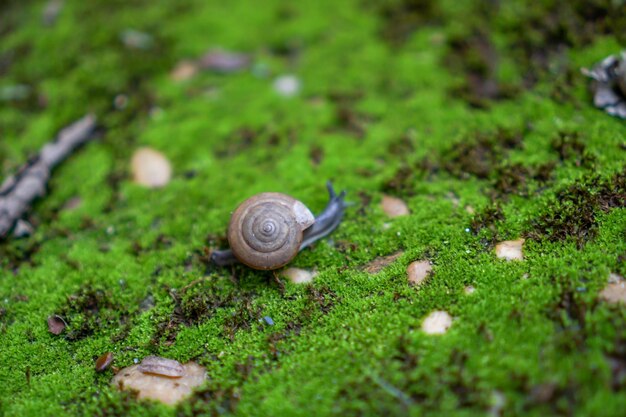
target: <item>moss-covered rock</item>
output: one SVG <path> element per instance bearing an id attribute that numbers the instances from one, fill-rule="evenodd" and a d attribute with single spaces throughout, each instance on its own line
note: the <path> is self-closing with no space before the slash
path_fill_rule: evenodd
<path id="1" fill-rule="evenodd" d="M 0 173 L 10 175 L 61 128 L 89 111 L 98 114 L 100 136 L 74 154 L 53 173 L 47 196 L 35 204 L 27 219 L 36 229 L 30 237 L 0 241 L 0 414 L 26 416 L 57 415 L 453 415 L 622 415 L 625 408 L 626 308 L 598 297 L 611 273 L 626 275 L 625 124 L 594 108 L 580 69 L 622 48 L 623 6 L 620 1 L 521 1 L 494 2 L 321 0 L 313 2 L 121 1 L 0 1 Z M 318 272 L 311 283 L 296 285 L 277 274 L 240 267 L 218 268 L 209 263 L 210 250 L 224 246 L 229 213 L 245 198 L 262 191 L 285 192 L 303 201 L 317 214 L 324 208 L 328 178 L 354 202 L 336 233 L 300 253 L 291 266 Z M 173 408 L 140 400 L 109 385 L 114 371 L 95 372 L 94 361 L 107 351 L 115 354 L 114 366 L 125 367 L 151 354 L 205 365 L 210 379 L 188 400 Z M 173 167 L 172 180 L 162 188 L 148 189 L 132 182 L 130 158 L 140 146 L 162 151 Z M 250 54 L 251 65 L 234 72 L 199 70 L 182 79 L 170 74 L 182 60 L 193 63 L 214 47 Z M 523 261 L 509 262 L 495 257 L 495 243 L 525 237 Z M 432 311 L 446 311 L 454 320 L 445 334 L 429 335 L 419 329 Z M 415 260 L 429 261 L 433 268 L 423 285 L 409 285 L 405 268 Z M 410 214 L 391 219 L 379 207 L 384 195 L 402 198 Z M 287 97 L 275 91 L 274 80 L 289 73 L 300 82 L 297 93 Z M 59 336 L 48 332 L 47 318 L 56 314 L 68 324 Z M 377 270 L 367 269 L 377 258 L 392 260 Z"/>

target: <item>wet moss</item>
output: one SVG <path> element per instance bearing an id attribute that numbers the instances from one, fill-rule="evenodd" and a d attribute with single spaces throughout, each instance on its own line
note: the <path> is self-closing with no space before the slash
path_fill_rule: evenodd
<path id="1" fill-rule="evenodd" d="M 422 171 L 418 168 L 404 163 L 393 175 L 393 176 L 384 182 L 381 188 L 383 192 L 391 195 L 403 197 L 415 195 L 415 190 L 416 186 L 423 177 Z"/>
<path id="2" fill-rule="evenodd" d="M 231 331 L 227 333 L 234 335 L 239 328 L 244 328 L 248 324 L 245 306 L 251 304 L 251 295 L 244 292 L 237 291 L 232 282 L 227 282 L 223 280 L 213 280 L 209 278 L 193 281 L 180 290 L 170 289 L 169 294 L 173 302 L 173 308 L 171 312 L 157 320 L 152 343 L 157 345 L 162 342 L 169 344 L 174 342 L 181 326 L 196 326 L 211 318 L 221 309 L 229 309 L 234 306 L 239 308 L 239 313 L 234 314 L 230 326 L 226 325 Z"/>
<path id="3" fill-rule="evenodd" d="M 4 246 L 0 247 L 0 257 L 2 258 L 2 262 L 6 270 L 17 272 L 21 266 L 36 266 L 35 256 L 41 247 L 41 242 L 33 238 L 22 240 L 22 241 L 10 246 Z"/>
<path id="4" fill-rule="evenodd" d="M 498 128 L 495 132 L 477 132 L 465 138 L 459 143 L 449 148 L 442 157 L 442 168 L 451 174 L 462 179 L 466 179 L 472 176 L 481 179 L 487 179 L 501 162 L 506 159 L 507 153 L 512 150 L 521 148 L 523 144 L 524 131 L 516 130 L 502 128 Z"/>
<path id="5" fill-rule="evenodd" d="M 331 132 L 341 132 L 350 134 L 358 139 L 362 139 L 366 132 L 367 124 L 373 121 L 373 117 L 355 108 L 359 101 L 363 99 L 364 95 L 362 91 L 344 92 L 335 91 L 329 94 L 329 99 L 335 104 L 334 115 L 334 119 L 332 125 L 328 131 Z"/>
<path id="6" fill-rule="evenodd" d="M 309 311 L 319 310 L 322 314 L 327 314 L 332 310 L 336 303 L 340 302 L 340 300 L 336 293 L 329 287 L 325 285 L 318 286 L 312 285 L 308 285 L 306 289 L 306 298 L 308 306 L 304 309 L 310 309 Z"/>
<path id="7" fill-rule="evenodd" d="M 234 413 L 240 400 L 240 390 L 235 383 L 227 386 L 221 386 L 215 382 L 210 382 L 204 387 L 196 391 L 188 404 L 181 405 L 179 408 L 180 414 L 192 416 L 205 416 L 209 415 L 214 416 L 221 415 L 225 413 Z"/>
<path id="8" fill-rule="evenodd" d="M 426 412 L 434 412 L 444 407 L 444 402 L 453 408 L 461 407 L 465 410 L 471 410 L 476 413 L 483 413 L 489 410 L 490 394 L 480 387 L 480 381 L 478 377 L 467 372 L 466 365 L 469 358 L 466 353 L 456 350 L 451 351 L 440 367 L 423 372 L 419 372 L 418 367 L 421 363 L 419 355 L 412 351 L 412 347 L 399 346 L 391 359 L 385 360 L 384 367 L 400 371 L 393 380 L 387 380 L 378 374 L 370 374 L 359 382 L 355 382 L 350 388 L 340 392 L 339 396 L 352 400 L 353 407 L 348 406 L 348 415 L 358 415 L 365 410 L 373 410 L 377 413 L 384 414 L 398 414 L 407 412 L 416 404 L 420 404 Z"/>
<path id="9" fill-rule="evenodd" d="M 103 134 L 55 170 L 46 198 L 37 203 L 30 218 L 36 228 L 32 237 L 0 242 L 0 332 L 0 415 L 315 415 L 414 414 L 462 416 L 492 414 L 620 415 L 623 411 L 623 308 L 596 299 L 609 271 L 623 275 L 624 235 L 621 124 L 593 108 L 578 69 L 620 49 L 613 36 L 620 13 L 603 1 L 559 3 L 499 2 L 303 2 L 286 5 L 272 0 L 256 9 L 246 2 L 224 7 L 213 1 L 66 1 L 54 25 L 41 24 L 44 1 L 11 3 L 10 25 L 0 28 L 0 87 L 28 84 L 27 99 L 0 102 L 0 173 L 9 174 L 67 123 L 89 111 L 97 112 Z M 338 231 L 299 255 L 292 265 L 320 272 L 311 285 L 295 285 L 274 275 L 239 267 L 218 269 L 208 262 L 211 249 L 227 247 L 224 232 L 232 208 L 246 196 L 270 189 L 295 195 L 318 213 L 326 202 L 324 183 L 328 177 L 347 190 L 352 205 Z M 110 374 L 95 374 L 94 359 L 104 352 L 113 352 L 119 364 L 129 364 L 150 353 L 206 365 L 210 379 L 186 402 L 170 409 L 111 389 Z M 254 52 L 256 62 L 249 70 L 219 76 L 201 71 L 188 80 L 174 81 L 169 74 L 180 60 L 193 60 L 212 47 Z M 165 188 L 146 190 L 130 181 L 128 162 L 138 146 L 158 148 L 171 161 L 175 176 Z M 524 262 L 494 260 L 493 242 L 526 235 Z M 435 309 L 447 310 L 455 319 L 446 335 L 431 336 L 419 331 L 422 319 Z M 432 259 L 436 273 L 419 289 L 406 284 L 405 266 L 414 259 Z M 373 204 L 384 193 L 401 196 L 412 210 L 408 216 L 388 220 Z M 288 98 L 275 93 L 271 80 L 289 72 L 302 82 L 301 94 Z M 46 316 L 66 312 L 71 340 L 48 333 Z M 402 247 L 403 253 L 373 275 L 361 267 Z M 142 49 L 124 42 L 130 28 L 147 35 L 149 46 Z M 82 204 L 67 210 L 64 203 L 76 196 Z M 462 290 L 469 284 L 476 289 L 470 296 Z"/>
<path id="10" fill-rule="evenodd" d="M 243 330 L 249 330 L 253 324 L 261 318 L 262 309 L 254 305 L 252 300 L 248 298 L 240 302 L 235 306 L 235 310 L 227 317 L 224 323 L 223 331 L 224 335 L 233 341 L 238 331 Z"/>
<path id="11" fill-rule="evenodd" d="M 496 203 L 487 206 L 481 211 L 475 214 L 471 220 L 470 225 L 471 231 L 476 235 L 480 235 L 485 236 L 484 244 L 492 245 L 499 240 L 498 225 L 502 223 L 505 219 L 505 218 L 501 204 Z"/>
<path id="12" fill-rule="evenodd" d="M 129 313 L 124 312 L 123 307 L 112 298 L 111 293 L 103 288 L 90 285 L 86 285 L 81 288 L 75 293 L 68 296 L 65 304 L 57 308 L 53 313 L 63 318 L 68 325 L 65 330 L 65 339 L 72 342 L 76 342 L 93 335 L 94 333 L 103 329 L 111 329 L 127 322 L 129 318 Z"/>
<path id="13" fill-rule="evenodd" d="M 560 131 L 551 143 L 551 148 L 558 154 L 560 162 L 571 161 L 577 166 L 583 166 L 588 168 L 592 167 L 595 160 L 594 156 L 588 152 L 583 138 L 581 132 L 576 132 Z"/>
<path id="14" fill-rule="evenodd" d="M 410 39 L 410 37 L 416 30 L 424 25 L 431 25 L 439 23 L 442 17 L 441 9 L 436 1 L 430 0 L 390 0 L 392 1 L 376 2 L 366 1 L 365 6 L 369 8 L 373 8 L 380 17 L 381 22 L 380 35 L 384 40 L 392 45 L 398 46 Z"/>
<path id="15" fill-rule="evenodd" d="M 527 233 L 527 237 L 538 240 L 557 241 L 573 240 L 580 249 L 596 235 L 600 215 L 613 209 L 626 206 L 626 170 L 622 170 L 609 178 L 602 178 L 596 175 L 589 176 L 579 183 L 575 183 L 557 191 L 549 208 L 537 218 L 530 221 L 530 229 Z"/>
<path id="16" fill-rule="evenodd" d="M 523 68 L 527 85 L 535 83 L 548 68 L 554 60 L 564 57 L 567 48 L 586 46 L 597 37 L 607 33 L 619 33 L 618 26 L 622 18 L 619 10 L 621 6 L 616 3 L 606 0 L 599 0 L 591 2 L 583 1 L 560 2 L 556 1 L 540 2 L 526 8 L 502 30 L 512 37 L 510 43 L 515 61 Z"/>
<path id="17" fill-rule="evenodd" d="M 556 165 L 553 161 L 548 163 L 527 166 L 520 163 L 508 164 L 503 164 L 498 167 L 492 175 L 492 184 L 493 190 L 492 199 L 505 199 L 512 195 L 517 195 L 525 197 L 529 197 L 530 188 L 531 184 L 536 184 L 540 187 L 545 186 L 551 179 Z"/>
<path id="18" fill-rule="evenodd" d="M 477 108 L 488 108 L 490 101 L 512 98 L 521 90 L 516 86 L 498 79 L 498 52 L 490 39 L 489 35 L 485 28 L 474 28 L 471 32 L 458 34 L 447 39 L 449 51 L 443 63 L 454 73 L 463 75 L 463 82 L 453 87 L 450 91 L 450 95 L 466 102 L 471 106 Z"/>

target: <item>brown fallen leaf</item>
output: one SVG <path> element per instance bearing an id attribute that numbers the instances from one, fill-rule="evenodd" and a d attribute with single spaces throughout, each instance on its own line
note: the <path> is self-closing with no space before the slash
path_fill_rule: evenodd
<path id="1" fill-rule="evenodd" d="M 185 369 L 178 361 L 171 359 L 155 356 L 148 356 L 143 359 L 138 368 L 140 372 L 173 378 L 181 378 L 185 373 Z"/>
<path id="2" fill-rule="evenodd" d="M 55 335 L 58 335 L 62 333 L 67 326 L 67 324 L 62 317 L 61 317 L 57 315 L 53 315 L 48 317 L 47 321 L 48 327 L 49 332 Z"/>
<path id="3" fill-rule="evenodd" d="M 106 352 L 99 357 L 98 358 L 95 363 L 95 370 L 98 372 L 103 372 L 112 364 L 114 357 L 112 353 L 113 352 Z"/>
<path id="4" fill-rule="evenodd" d="M 397 252 L 386 256 L 376 258 L 372 261 L 364 266 L 363 270 L 371 274 L 375 274 L 379 272 L 386 267 L 391 264 L 403 254 L 402 250 Z"/>

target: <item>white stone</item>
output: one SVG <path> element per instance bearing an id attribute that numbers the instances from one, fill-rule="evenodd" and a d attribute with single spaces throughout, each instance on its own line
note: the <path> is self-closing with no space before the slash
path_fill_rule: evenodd
<path id="1" fill-rule="evenodd" d="M 523 252 L 522 250 L 525 239 L 517 239 L 519 240 L 504 241 L 497 244 L 495 249 L 497 257 L 508 261 L 515 260 L 523 260 Z"/>
<path id="2" fill-rule="evenodd" d="M 189 60 L 181 60 L 171 72 L 170 75 L 171 79 L 178 82 L 188 80 L 192 78 L 197 74 L 198 70 L 198 66 L 196 62 Z"/>
<path id="3" fill-rule="evenodd" d="M 453 318 L 445 311 L 433 311 L 426 317 L 422 323 L 422 330 L 427 334 L 445 334 L 452 324 Z"/>
<path id="4" fill-rule="evenodd" d="M 312 282 L 313 278 L 317 275 L 317 272 L 299 268 L 289 267 L 282 271 L 280 275 L 290 280 L 292 283 L 297 284 Z"/>
<path id="5" fill-rule="evenodd" d="M 423 283 L 427 278 L 432 270 L 432 266 L 429 261 L 414 261 L 408 265 L 407 270 L 407 277 L 410 284 L 415 285 L 419 285 Z"/>
<path id="6" fill-rule="evenodd" d="M 603 290 L 599 293 L 600 298 L 610 303 L 622 303 L 626 304 L 626 280 L 622 277 L 615 273 L 611 273 L 608 279 L 608 283 Z"/>
<path id="7" fill-rule="evenodd" d="M 160 152 L 150 148 L 144 147 L 136 150 L 131 161 L 131 165 L 134 181 L 139 184 L 149 188 L 157 188 L 162 187 L 169 183 L 172 173 L 172 169 L 169 160 Z"/>
<path id="8" fill-rule="evenodd" d="M 283 75 L 275 79 L 273 86 L 275 91 L 279 94 L 286 97 L 291 97 L 297 95 L 301 89 L 301 85 L 300 81 L 296 76 L 292 75 Z"/>
<path id="9" fill-rule="evenodd" d="M 386 195 L 383 195 L 381 202 L 381 207 L 384 212 L 390 217 L 397 217 L 401 216 L 408 215 L 410 212 L 408 207 L 404 201 L 398 198 Z"/>

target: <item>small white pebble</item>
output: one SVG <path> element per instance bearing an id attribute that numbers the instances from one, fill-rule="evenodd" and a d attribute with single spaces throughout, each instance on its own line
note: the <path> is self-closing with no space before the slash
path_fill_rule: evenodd
<path id="1" fill-rule="evenodd" d="M 398 198 L 386 195 L 383 195 L 381 202 L 381 207 L 384 212 L 390 217 L 397 217 L 401 216 L 408 215 L 410 212 L 408 207 L 404 201 Z"/>
<path id="2" fill-rule="evenodd" d="M 172 173 L 170 162 L 162 153 L 150 148 L 141 148 L 134 152 L 131 162 L 132 171 L 134 181 L 139 184 L 149 188 L 156 188 L 165 186 L 170 181 Z"/>
<path id="3" fill-rule="evenodd" d="M 312 281 L 317 274 L 317 272 L 293 267 L 289 267 L 281 272 L 280 275 L 288 279 L 295 284 L 307 283 Z"/>
<path id="4" fill-rule="evenodd" d="M 426 317 L 422 323 L 422 330 L 427 334 L 445 334 L 452 324 L 452 317 L 445 311 L 433 311 Z"/>
<path id="5" fill-rule="evenodd" d="M 430 274 L 432 270 L 432 266 L 429 261 L 415 261 L 409 264 L 407 268 L 407 275 L 409 283 L 413 285 L 419 285 L 423 283 L 427 278 Z"/>
<path id="6" fill-rule="evenodd" d="M 519 240 L 504 241 L 497 244 L 495 249 L 497 257 L 508 261 L 515 260 L 523 260 L 523 253 L 522 249 L 525 239 L 517 239 Z"/>
<path id="7" fill-rule="evenodd" d="M 197 74 L 198 70 L 198 66 L 196 62 L 189 60 L 181 60 L 176 66 L 170 73 L 170 78 L 174 81 L 179 82 L 191 79 Z"/>
<path id="8" fill-rule="evenodd" d="M 626 304 L 626 280 L 622 277 L 612 272 L 609 276 L 607 285 L 604 288 L 599 294 L 600 298 L 610 303 L 621 303 Z"/>
<path id="9" fill-rule="evenodd" d="M 465 294 L 469 295 L 474 293 L 477 290 L 471 285 L 467 285 L 464 290 Z"/>
<path id="10" fill-rule="evenodd" d="M 296 76 L 292 75 L 284 75 L 275 79 L 273 86 L 275 91 L 279 94 L 285 97 L 291 97 L 297 95 L 301 89 L 301 85 L 300 81 Z"/>

